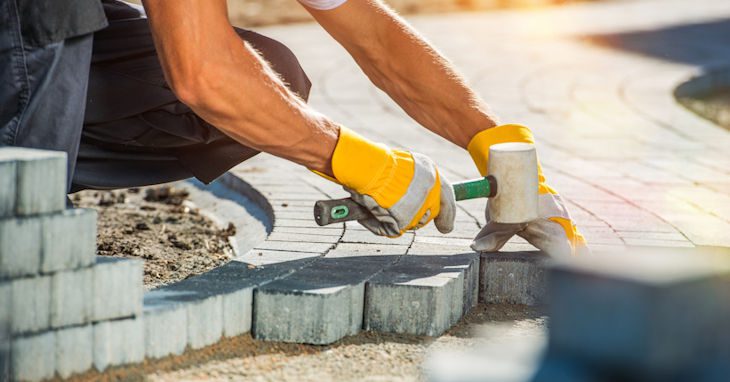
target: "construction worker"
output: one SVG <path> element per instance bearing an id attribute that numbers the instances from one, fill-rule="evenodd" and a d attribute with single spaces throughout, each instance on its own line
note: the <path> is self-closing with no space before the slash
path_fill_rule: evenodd
<path id="1" fill-rule="evenodd" d="M 232 27 L 228 20 L 226 0 L 143 0 L 144 8 L 114 0 L 0 0 L 0 144 L 66 151 L 68 157 L 69 193 L 84 189 L 109 189 L 153 184 L 194 177 L 208 183 L 261 150 L 302 165 L 344 186 L 356 201 L 372 210 L 372 217 L 360 222 L 377 235 L 396 236 L 434 221 L 441 233 L 452 231 L 456 207 L 451 187 L 430 158 L 373 142 L 311 108 L 306 102 L 311 84 L 292 52 L 280 43 L 256 33 Z M 489 146 L 504 142 L 534 142 L 529 128 L 518 125 L 499 125 L 486 106 L 439 53 L 409 25 L 378 0 L 300 0 L 317 22 L 350 53 L 365 74 L 422 126 L 468 150 L 482 175 L 486 170 Z M 561 199 L 540 174 L 540 218 L 527 224 L 504 225 L 489 221 L 473 242 L 475 251 L 497 251 L 515 233 L 552 255 L 570 255 L 585 246 Z"/>

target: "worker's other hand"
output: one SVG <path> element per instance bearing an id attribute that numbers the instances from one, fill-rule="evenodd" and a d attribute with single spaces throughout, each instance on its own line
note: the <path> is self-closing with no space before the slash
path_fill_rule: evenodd
<path id="1" fill-rule="evenodd" d="M 504 224 L 491 221 L 488 210 L 486 212 L 486 224 L 478 234 L 471 245 L 473 250 L 483 252 L 494 252 L 502 248 L 510 238 L 516 234 L 526 240 L 537 248 L 552 256 L 557 257 L 588 253 L 589 251 L 585 240 L 573 222 L 567 209 L 562 199 L 553 188 L 547 185 L 541 168 L 538 162 L 538 176 L 539 182 L 538 195 L 539 218 L 530 222 L 518 224 Z M 467 147 L 481 174 L 485 177 L 487 170 L 489 147 L 494 144 L 510 142 L 518 142 L 534 144 L 534 139 L 530 130 L 526 127 L 518 125 L 504 125 L 482 131 L 473 138 Z"/>
<path id="2" fill-rule="evenodd" d="M 427 157 L 420 154 L 391 149 L 383 145 L 371 142 L 343 126 L 332 158 L 332 169 L 336 180 L 350 193 L 353 200 L 367 208 L 372 216 L 358 222 L 377 235 L 396 237 L 411 229 L 418 229 L 433 220 L 438 230 L 443 233 L 452 231 L 455 214 L 455 199 L 450 183 L 441 175 L 433 162 Z"/>

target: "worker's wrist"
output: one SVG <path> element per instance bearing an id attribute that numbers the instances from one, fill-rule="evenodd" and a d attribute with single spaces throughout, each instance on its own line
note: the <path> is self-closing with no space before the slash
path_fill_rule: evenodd
<path id="1" fill-rule="evenodd" d="M 474 135 L 466 147 L 479 171 L 482 176 L 486 176 L 487 172 L 489 156 L 489 148 L 493 145 L 501 143 L 517 142 L 534 144 L 534 138 L 530 129 L 524 126 L 515 124 L 506 124 L 484 130 Z"/>

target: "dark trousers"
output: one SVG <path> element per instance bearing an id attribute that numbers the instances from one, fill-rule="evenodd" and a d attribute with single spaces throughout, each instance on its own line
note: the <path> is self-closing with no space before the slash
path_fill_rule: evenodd
<path id="1" fill-rule="evenodd" d="M 178 101 L 166 83 L 155 50 L 147 21 L 141 9 L 118 1 L 105 1 L 104 6 L 110 26 L 89 36 L 82 36 L 44 47 L 23 47 L 21 35 L 14 39 L 3 22 L 0 33 L 0 144 L 67 151 L 69 161 L 69 190 L 73 192 L 83 189 L 109 189 L 153 184 L 195 177 L 206 183 L 213 180 L 235 165 L 255 155 L 257 151 L 233 140 L 194 114 L 190 108 Z M 306 100 L 309 93 L 310 83 L 293 53 L 281 43 L 253 32 L 237 29 L 239 35 L 262 54 L 293 91 Z M 241 96 L 246 98 L 246 89 L 241 89 Z M 6 71 L 5 65 L 16 70 Z"/>

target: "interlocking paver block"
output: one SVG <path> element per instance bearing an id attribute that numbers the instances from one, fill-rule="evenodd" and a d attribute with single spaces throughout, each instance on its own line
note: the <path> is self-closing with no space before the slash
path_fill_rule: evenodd
<path id="1" fill-rule="evenodd" d="M 220 339 L 223 333 L 223 300 L 221 295 L 213 295 L 204 299 L 200 299 L 188 302 L 186 305 L 188 328 L 188 344 L 191 348 L 196 349 L 215 343 Z"/>
<path id="2" fill-rule="evenodd" d="M 456 323 L 464 311 L 464 269 L 448 269 L 437 256 L 408 256 L 402 256 L 397 264 L 386 269 L 367 283 L 364 321 L 365 329 L 379 331 L 434 336 L 439 335 Z"/>
<path id="3" fill-rule="evenodd" d="M 9 374 L 10 358 L 11 332 L 12 303 L 11 284 L 8 282 L 0 282 L 0 380 L 6 380 L 10 378 Z"/>
<path id="4" fill-rule="evenodd" d="M 273 250 L 291 252 L 314 252 L 323 253 L 335 246 L 330 243 L 302 242 L 276 241 L 268 240 L 256 246 L 255 250 Z"/>
<path id="5" fill-rule="evenodd" d="M 549 274 L 550 288 L 550 349 L 558 354 L 565 354 L 593 365 L 617 365 L 654 374 L 671 373 L 702 363 L 708 357 L 719 354 L 730 357 L 730 332 L 727 327 L 730 317 L 730 263 L 726 254 L 718 257 L 695 249 L 686 250 L 661 248 L 650 251 L 631 251 L 627 253 L 598 255 L 560 263 L 551 269 Z"/>
<path id="6" fill-rule="evenodd" d="M 11 281 L 12 295 L 12 333 L 35 332 L 49 329 L 50 323 L 51 291 L 51 276 L 38 277 L 17 279 Z"/>
<path id="7" fill-rule="evenodd" d="M 169 302 L 162 299 L 158 299 L 153 296 L 149 297 L 145 295 L 145 300 L 143 316 L 145 335 L 145 356 L 151 358 L 159 358 L 171 355 L 179 355 L 183 353 L 187 345 L 187 311 L 184 304 L 177 302 Z"/>
<path id="8" fill-rule="evenodd" d="M 253 288 L 263 285 L 286 276 L 308 264 L 311 260 L 307 258 L 257 267 L 240 261 L 235 260 L 208 272 L 149 292 L 145 296 L 146 315 L 161 314 L 153 311 L 157 308 L 163 310 L 164 306 L 174 307 L 182 305 L 186 315 L 187 344 L 194 348 L 202 347 L 216 342 L 222 335 L 233 336 L 250 330 L 251 324 Z M 166 348 L 176 348 L 165 344 L 170 341 L 168 336 L 157 341 L 159 347 Z M 168 313 L 172 316 L 179 313 Z"/>
<path id="9" fill-rule="evenodd" d="M 347 335 L 356 334 L 362 326 L 365 281 L 398 258 L 391 256 L 370 256 L 372 257 L 323 258 L 287 277 L 256 289 L 254 300 L 254 325 L 256 338 L 275 341 L 320 344 L 332 343 Z"/>
<path id="10" fill-rule="evenodd" d="M 94 337 L 93 356 L 94 354 L 94 367 L 99 371 L 105 371 L 108 367 L 140 362 L 144 359 L 145 352 L 144 331 L 144 324 L 141 318 L 126 319 L 100 322 L 93 325 Z"/>
<path id="11" fill-rule="evenodd" d="M 92 265 L 95 261 L 96 253 L 97 213 L 92 209 L 70 209 L 59 213 L 46 216 L 42 218 L 42 253 L 41 270 L 46 273 L 62 270 L 74 269 Z"/>
<path id="12" fill-rule="evenodd" d="M 10 147 L 0 149 L 0 162 L 16 161 L 16 194 L 15 215 L 30 215 L 62 211 L 65 207 L 66 185 L 66 153 Z"/>
<path id="13" fill-rule="evenodd" d="M 0 279 L 35 275 L 39 273 L 41 261 L 41 243 L 40 239 L 41 231 L 41 220 L 35 217 L 21 218 L 14 218 L 0 218 Z"/>
<path id="14" fill-rule="evenodd" d="M 142 309 L 143 289 L 143 262 L 139 260 L 106 257 L 98 256 L 93 267 L 93 296 L 92 321 L 98 321 L 135 316 L 140 314 Z"/>
<path id="15" fill-rule="evenodd" d="M 13 338 L 11 348 L 11 372 L 12 380 L 23 381 L 38 381 L 53 377 L 55 370 L 55 332 L 50 331 L 34 335 L 25 336 L 21 336 Z"/>
<path id="16" fill-rule="evenodd" d="M 479 295 L 480 302 L 489 303 L 503 303 L 533 305 L 538 305 L 545 302 L 546 288 L 546 279 L 545 264 L 549 258 L 544 254 L 536 251 L 528 252 L 503 252 L 482 254 L 480 264 L 480 288 Z"/>
<path id="17" fill-rule="evenodd" d="M 56 328 L 73 325 L 85 324 L 90 320 L 93 301 L 94 288 L 93 281 L 93 272 L 91 267 L 81 269 L 72 271 L 64 271 L 55 273 L 51 276 L 51 294 L 50 321 L 51 327 Z"/>
<path id="18" fill-rule="evenodd" d="M 6 217 L 13 216 L 15 212 L 16 194 L 16 165 L 15 161 L 6 159 L 4 160 L 0 158 L 0 217 Z"/>
<path id="19" fill-rule="evenodd" d="M 62 329 L 55 332 L 55 359 L 56 371 L 61 378 L 68 378 L 73 374 L 85 372 L 91 368 L 93 364 L 93 354 L 94 346 L 93 325 L 86 325 Z"/>

